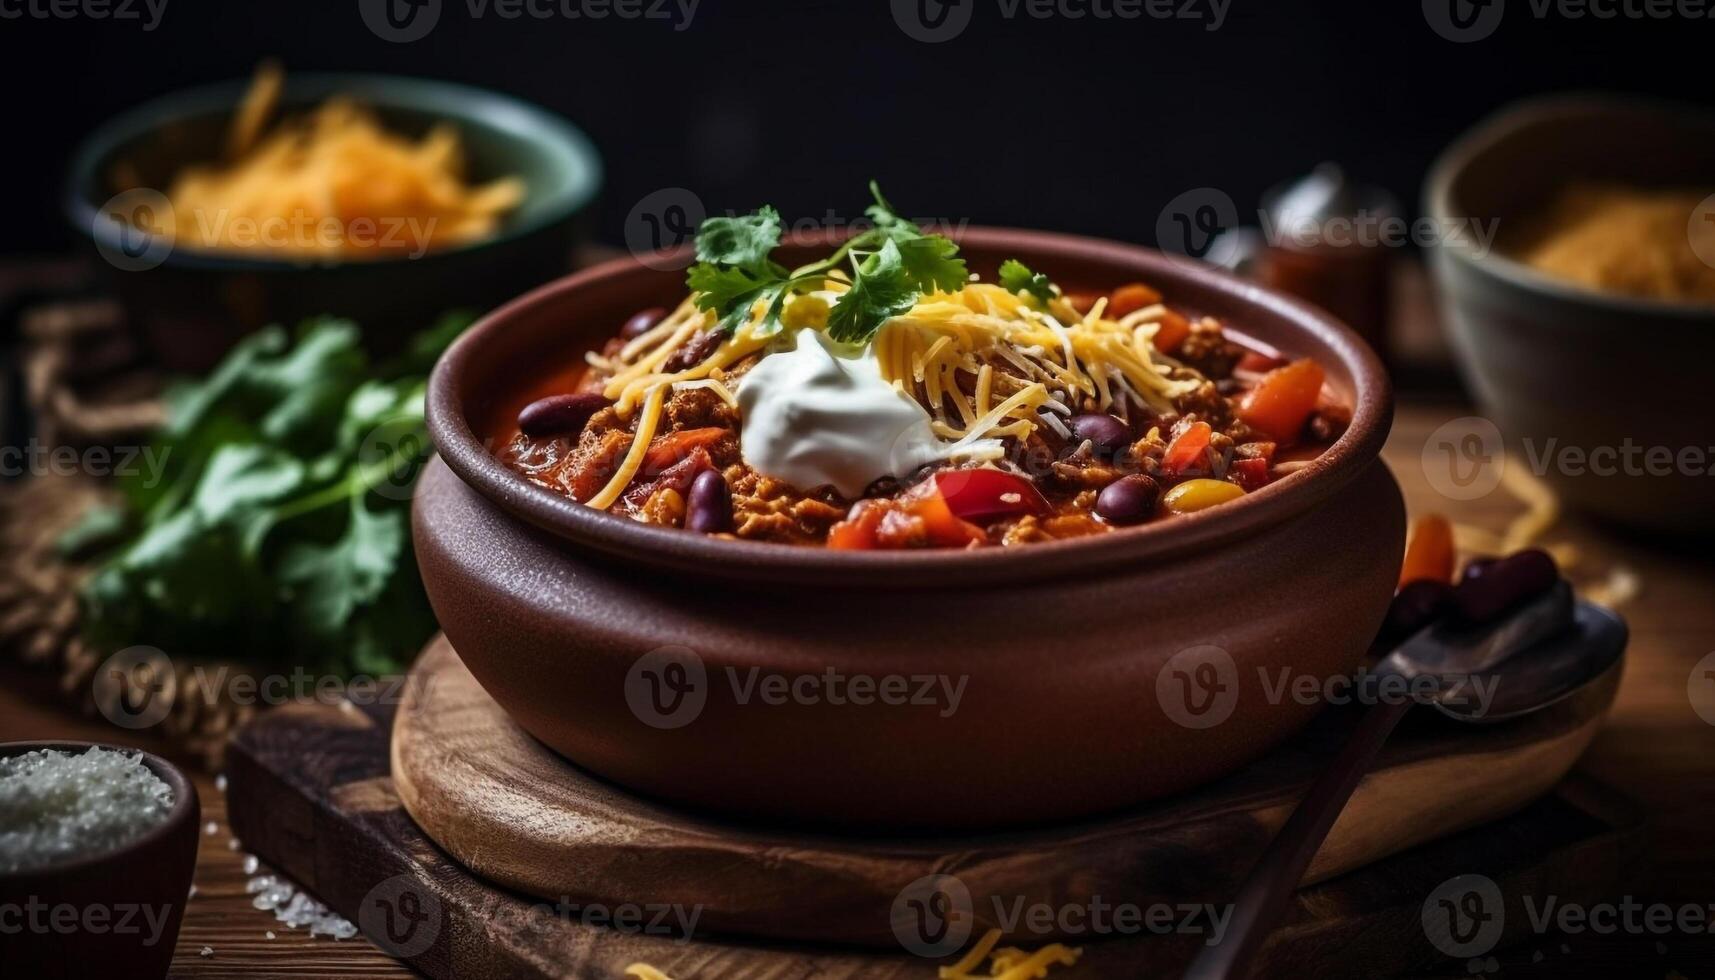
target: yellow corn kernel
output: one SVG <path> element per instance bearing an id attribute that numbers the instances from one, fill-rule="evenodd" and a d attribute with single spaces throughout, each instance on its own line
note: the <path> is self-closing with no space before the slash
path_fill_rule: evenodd
<path id="1" fill-rule="evenodd" d="M 1163 498 L 1163 506 L 1172 513 L 1184 514 L 1202 510 L 1244 496 L 1244 490 L 1236 484 L 1214 479 L 1192 479 L 1172 487 Z"/>
<path id="2" fill-rule="evenodd" d="M 788 303 L 782 315 L 784 325 L 791 328 L 808 327 L 819 329 L 825 328 L 830 310 L 829 304 L 821 297 L 805 294 L 796 297 Z"/>

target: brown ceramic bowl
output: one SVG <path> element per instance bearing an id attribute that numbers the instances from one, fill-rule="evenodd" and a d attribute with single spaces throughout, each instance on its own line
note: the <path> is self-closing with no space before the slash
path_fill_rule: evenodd
<path id="1" fill-rule="evenodd" d="M 1599 292 L 1552 278 L 1464 236 L 1440 243 L 1431 253 L 1433 275 L 1449 319 L 1454 350 L 1474 395 L 1513 453 L 1511 465 L 1528 465 L 1570 502 L 1601 517 L 1657 532 L 1715 533 L 1715 438 L 1710 437 L 1706 393 L 1715 353 L 1715 308 Z M 1646 187 L 1715 188 L 1715 113 L 1619 97 L 1579 95 L 1530 100 L 1503 110 L 1454 143 L 1435 163 L 1426 186 L 1425 211 L 1445 227 L 1469 221 L 1498 222 L 1501 240 L 1520 220 L 1545 206 L 1567 181 L 1584 179 Z"/>
<path id="2" fill-rule="evenodd" d="M 1388 381 L 1371 352 L 1346 329 L 1309 306 L 1209 269 L 1136 247 L 1084 238 L 1004 229 L 970 229 L 960 239 L 973 268 L 987 275 L 1012 256 L 1076 289 L 1147 280 L 1190 311 L 1218 316 L 1251 340 L 1323 362 L 1332 385 L 1356 406 L 1351 429 L 1308 468 L 1224 507 L 1123 532 L 1009 550 L 855 553 L 718 539 L 611 517 L 529 484 L 490 455 L 479 430 L 497 402 L 524 377 L 600 343 L 637 309 L 676 302 L 684 280 L 626 258 L 560 280 L 505 306 L 471 329 L 443 357 L 430 382 L 427 423 L 442 459 L 425 472 L 413 510 L 418 562 L 441 625 L 475 676 L 521 726 L 577 764 L 638 792 L 697 808 L 757 819 L 861 827 L 868 831 L 983 828 L 1069 819 L 1165 795 L 1235 769 L 1305 723 L 1315 704 L 1269 694 L 1281 671 L 1319 678 L 1350 671 L 1375 633 L 1392 591 L 1403 546 L 1403 509 L 1396 483 L 1376 458 L 1392 418 Z M 841 696 L 874 683 L 873 704 Z M 752 683 L 788 686 L 772 699 Z"/>
<path id="3" fill-rule="evenodd" d="M 162 758 L 144 751 L 142 761 L 174 794 L 174 806 L 164 821 L 119 850 L 18 872 L 0 873 L 0 908 L 11 906 L 24 911 L 24 917 L 5 924 L 23 928 L 0 930 L 0 975 L 46 980 L 81 980 L 92 977 L 160 978 L 167 975 L 192 881 L 199 838 L 200 803 L 194 787 L 182 771 Z M 57 750 L 81 753 L 96 745 L 84 742 L 31 741 L 0 744 L 0 757 L 38 750 Z M 100 745 L 117 751 L 136 752 L 120 746 Z"/>

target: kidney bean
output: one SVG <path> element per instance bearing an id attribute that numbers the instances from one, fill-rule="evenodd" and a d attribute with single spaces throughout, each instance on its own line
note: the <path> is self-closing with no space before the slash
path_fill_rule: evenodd
<path id="1" fill-rule="evenodd" d="M 1155 481 L 1146 475 L 1135 474 L 1126 476 L 1104 488 L 1098 495 L 1094 509 L 1097 516 L 1110 524 L 1121 525 L 1136 524 L 1148 519 L 1154 512 L 1159 496 L 1159 488 Z"/>
<path id="2" fill-rule="evenodd" d="M 692 483 L 687 498 L 687 506 L 684 527 L 689 530 L 705 533 L 713 533 L 731 530 L 733 522 L 732 502 L 730 491 L 722 474 L 715 470 L 710 469 L 699 473 Z"/>
<path id="3" fill-rule="evenodd" d="M 1400 587 L 1388 608 L 1381 634 L 1384 641 L 1390 645 L 1396 643 L 1417 632 L 1440 617 L 1447 609 L 1453 589 L 1449 583 L 1432 579 L 1415 579 Z"/>
<path id="4" fill-rule="evenodd" d="M 1454 612 L 1466 623 L 1483 623 L 1497 619 L 1508 610 L 1526 599 L 1547 591 L 1559 580 L 1558 568 L 1552 557 L 1540 549 L 1529 549 L 1489 562 L 1473 562 L 1466 567 L 1462 578 L 1451 597 Z"/>
<path id="5" fill-rule="evenodd" d="M 664 366 L 665 371 L 673 372 L 684 371 L 701 363 L 714 353 L 724 339 L 724 333 L 716 328 L 694 334 L 677 350 L 668 358 Z"/>
<path id="6" fill-rule="evenodd" d="M 1091 413 L 1076 415 L 1067 420 L 1067 426 L 1077 441 L 1089 440 L 1097 454 L 1110 455 L 1123 449 L 1132 441 L 1130 429 L 1117 418 L 1107 414 Z"/>
<path id="7" fill-rule="evenodd" d="M 532 438 L 572 434 L 580 432 L 591 416 L 610 403 L 599 394 L 591 392 L 549 396 L 530 403 L 518 415 L 518 425 L 524 434 Z"/>
<path id="8" fill-rule="evenodd" d="M 639 311 L 627 320 L 620 331 L 620 337 L 629 340 L 642 335 L 657 325 L 667 314 L 666 309 L 661 307 L 653 307 Z"/>

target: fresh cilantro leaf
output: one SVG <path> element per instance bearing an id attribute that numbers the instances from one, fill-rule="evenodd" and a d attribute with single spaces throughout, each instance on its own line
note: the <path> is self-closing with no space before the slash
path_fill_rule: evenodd
<path id="1" fill-rule="evenodd" d="M 175 387 L 168 422 L 145 452 L 161 463 L 125 480 L 124 508 L 97 519 L 66 544 L 92 551 L 98 563 L 82 591 L 85 631 L 93 642 L 111 649 L 145 642 L 179 657 L 244 658 L 254 663 L 298 663 L 344 673 L 406 664 L 436 628 L 410 553 L 406 521 L 411 483 L 429 452 L 423 425 L 424 371 L 470 317 L 447 317 L 386 367 L 372 371 L 353 324 L 330 319 L 309 320 L 293 336 L 275 326 L 246 338 L 203 380 Z"/>
<path id="2" fill-rule="evenodd" d="M 704 220 L 695 235 L 696 255 L 700 262 L 737 267 L 759 275 L 776 276 L 781 270 L 770 262 L 769 255 L 780 243 L 781 223 L 779 213 L 771 206 L 763 206 L 750 215 L 730 217 L 716 216 Z"/>
<path id="3" fill-rule="evenodd" d="M 278 581 L 291 589 L 293 616 L 304 633 L 316 637 L 338 637 L 347 627 L 357 609 L 381 596 L 405 551 L 407 536 L 405 514 L 397 509 L 381 512 L 371 511 L 360 496 L 349 497 L 349 515 L 344 531 L 331 545 L 298 541 L 284 549 L 277 570 Z"/>
<path id="4" fill-rule="evenodd" d="M 908 312 L 915 303 L 918 291 L 910 273 L 906 270 L 899 246 L 893 240 L 886 240 L 880 248 L 859 263 L 850 289 L 843 293 L 828 315 L 828 333 L 832 339 L 845 343 L 866 342 L 888 318 Z"/>
<path id="5" fill-rule="evenodd" d="M 1044 303 L 1048 302 L 1055 296 L 1050 280 L 1045 274 L 1035 273 L 1017 259 L 1007 259 L 999 268 L 999 280 L 1001 285 L 1011 293 L 1025 292 Z"/>
<path id="6" fill-rule="evenodd" d="M 687 286 L 695 295 L 698 308 L 716 313 L 719 318 L 717 328 L 730 334 L 746 321 L 758 300 L 769 300 L 773 329 L 778 329 L 778 305 L 787 284 L 785 280 L 759 277 L 746 269 L 700 262 L 691 268 L 687 278 Z"/>
<path id="7" fill-rule="evenodd" d="M 901 254 L 905 272 L 916 289 L 923 293 L 956 291 L 967 285 L 969 274 L 965 261 L 957 256 L 958 246 L 947 238 L 937 235 L 928 235 L 895 242 Z"/>

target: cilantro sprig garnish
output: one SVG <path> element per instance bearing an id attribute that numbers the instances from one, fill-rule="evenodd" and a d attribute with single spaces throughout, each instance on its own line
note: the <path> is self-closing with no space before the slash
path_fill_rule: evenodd
<path id="1" fill-rule="evenodd" d="M 790 270 L 770 258 L 780 242 L 781 224 L 778 212 L 767 205 L 746 216 L 712 217 L 700 224 L 695 241 L 698 262 L 689 269 L 686 281 L 698 308 L 717 313 L 719 329 L 730 334 L 749 319 L 759 302 L 766 305 L 755 332 L 765 336 L 782 330 L 781 314 L 791 296 L 820 289 L 831 273 L 843 267 L 851 285 L 830 310 L 827 329 L 832 340 L 848 343 L 866 343 L 888 318 L 907 312 L 922 294 L 960 289 L 970 276 L 956 244 L 944 236 L 926 233 L 916 224 L 898 214 L 872 181 L 869 186 L 874 202 L 865 211 L 874 226 L 847 240 L 825 259 Z"/>
<path id="2" fill-rule="evenodd" d="M 1007 259 L 998 269 L 998 278 L 1003 288 L 1013 293 L 1024 292 L 1046 305 L 1055 295 L 1050 279 L 1045 274 L 1035 273 L 1017 259 Z"/>

